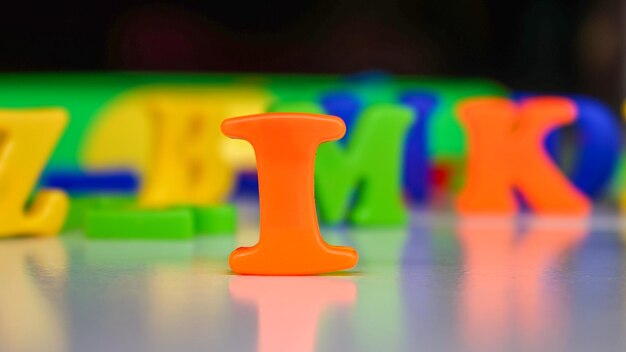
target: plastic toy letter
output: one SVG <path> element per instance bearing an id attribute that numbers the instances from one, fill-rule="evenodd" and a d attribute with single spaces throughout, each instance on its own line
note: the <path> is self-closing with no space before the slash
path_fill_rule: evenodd
<path id="1" fill-rule="evenodd" d="M 203 205 L 221 203 L 229 193 L 233 185 L 234 171 L 225 158 L 221 156 L 219 147 L 222 139 L 226 139 L 220 134 L 219 126 L 223 120 L 224 113 L 217 104 L 204 103 L 163 99 L 154 102 L 152 120 L 154 128 L 153 146 L 149 158 L 146 180 L 139 197 L 139 203 L 144 207 L 162 207 L 178 205 Z"/>
<path id="2" fill-rule="evenodd" d="M 342 120 L 333 116 L 298 113 L 270 113 L 229 119 L 222 124 L 222 131 L 229 137 L 248 140 L 255 150 L 259 180 L 260 214 L 260 235 L 258 244 L 252 247 L 237 248 L 230 256 L 230 266 L 233 271 L 240 274 L 273 275 L 297 275 L 318 274 L 353 268 L 357 263 L 358 255 L 355 249 L 348 247 L 331 246 L 324 242 L 320 233 L 316 215 L 314 193 L 314 166 L 316 149 L 320 143 L 338 139 L 345 133 L 345 126 Z"/>
<path id="3" fill-rule="evenodd" d="M 359 118 L 346 148 L 337 143 L 328 143 L 320 146 L 318 153 L 316 167 L 316 192 L 322 220 L 331 223 L 338 223 L 346 218 L 355 192 L 358 192 L 354 208 L 349 215 L 350 222 L 359 225 L 394 225 L 406 223 L 407 211 L 402 198 L 403 151 L 406 135 L 413 121 L 413 112 L 407 108 L 398 106 L 380 104 L 366 109 Z"/>
<path id="4" fill-rule="evenodd" d="M 513 189 L 518 190 L 531 208 L 538 214 L 585 215 L 591 211 L 591 204 L 587 197 L 573 186 L 549 157 L 544 149 L 544 139 L 549 132 L 558 126 L 573 122 L 576 116 L 575 105 L 569 99 L 552 97 L 530 98 L 518 105 L 506 98 L 479 98 L 463 101 L 458 108 L 458 114 L 468 138 L 468 159 L 466 182 L 457 200 L 457 208 L 462 213 L 513 213 L 518 209 Z"/>
<path id="5" fill-rule="evenodd" d="M 575 132 L 574 137 L 576 142 L 575 155 L 566 157 L 559 152 L 563 131 L 556 130 L 547 135 L 545 143 L 547 151 L 550 155 L 559 165 L 563 165 L 569 179 L 575 187 L 592 199 L 598 199 L 604 194 L 615 174 L 622 148 L 621 129 L 618 118 L 609 106 L 602 102 L 591 97 L 580 95 L 564 96 L 576 104 L 577 116 L 573 125 Z M 517 92 L 513 96 L 517 102 L 537 96 L 537 94 Z"/>
<path id="6" fill-rule="evenodd" d="M 54 190 L 42 190 L 36 194 L 30 209 L 25 210 L 25 206 L 41 172 L 61 135 L 67 123 L 67 115 L 65 111 L 60 109 L 48 109 L 44 110 L 0 110 L 0 237 L 5 237 L 19 235 L 32 235 L 45 236 L 56 235 L 63 225 L 68 207 L 68 198 L 62 191 Z"/>
<path id="7" fill-rule="evenodd" d="M 348 218 L 353 224 L 368 226 L 405 224 L 407 217 L 407 211 L 402 198 L 403 150 L 407 133 L 414 119 L 414 114 L 409 108 L 386 104 L 376 104 L 364 110 L 355 123 L 349 141 L 345 143 L 334 142 L 322 144 L 319 148 L 315 168 L 315 188 L 320 215 L 323 222 L 334 224 L 344 221 Z M 272 107 L 274 111 L 302 111 L 310 113 L 317 113 L 322 110 L 318 105 L 309 103 L 295 103 L 285 102 Z"/>

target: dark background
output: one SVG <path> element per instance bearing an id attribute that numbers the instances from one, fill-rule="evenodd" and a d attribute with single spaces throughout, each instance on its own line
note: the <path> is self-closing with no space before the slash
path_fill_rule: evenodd
<path id="1" fill-rule="evenodd" d="M 486 0 L 398 0 L 379 1 L 335 0 L 277 2 L 257 1 L 252 3 L 223 0 L 211 1 L 148 2 L 144 1 L 85 1 L 70 3 L 3 2 L 0 25 L 0 71 L 94 70 L 155 70 L 267 72 L 353 73 L 360 70 L 379 69 L 395 73 L 448 76 L 482 76 L 496 79 L 516 89 L 587 93 L 618 106 L 624 95 L 622 90 L 623 66 L 623 8 L 620 0 L 534 0 L 530 1 Z"/>

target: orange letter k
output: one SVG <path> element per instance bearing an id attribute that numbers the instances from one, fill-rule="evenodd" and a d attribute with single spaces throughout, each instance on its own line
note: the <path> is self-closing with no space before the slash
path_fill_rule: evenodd
<path id="1" fill-rule="evenodd" d="M 458 108 L 458 115 L 467 135 L 468 146 L 467 173 L 465 184 L 457 200 L 457 209 L 462 213 L 489 213 L 493 214 L 514 213 L 517 207 L 513 189 L 519 191 L 529 205 L 536 213 L 546 215 L 587 215 L 591 208 L 590 201 L 578 190 L 574 187 L 545 152 L 544 143 L 545 136 L 556 127 L 570 123 L 576 118 L 576 107 L 569 99 L 552 97 L 529 98 L 517 106 L 513 101 L 503 98 L 477 98 L 464 101 Z"/>

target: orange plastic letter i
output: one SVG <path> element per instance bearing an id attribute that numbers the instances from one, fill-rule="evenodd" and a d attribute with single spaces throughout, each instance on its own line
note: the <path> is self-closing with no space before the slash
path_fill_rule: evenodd
<path id="1" fill-rule="evenodd" d="M 341 138 L 345 132 L 345 125 L 340 118 L 326 115 L 295 113 L 269 113 L 228 119 L 222 123 L 222 130 L 228 137 L 244 139 L 251 143 L 255 151 L 259 180 L 260 208 L 260 234 L 259 241 L 255 246 L 236 249 L 230 256 L 230 266 L 234 273 L 264 275 L 297 275 L 318 274 L 352 268 L 357 264 L 358 254 L 353 248 L 327 245 L 322 238 L 319 230 L 314 199 L 314 169 L 315 151 L 320 143 Z"/>

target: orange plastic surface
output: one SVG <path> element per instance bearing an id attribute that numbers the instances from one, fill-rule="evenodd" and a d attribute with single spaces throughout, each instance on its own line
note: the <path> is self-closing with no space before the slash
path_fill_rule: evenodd
<path id="1" fill-rule="evenodd" d="M 345 132 L 345 126 L 342 120 L 336 117 L 324 115 L 297 113 L 270 113 L 229 119 L 223 122 L 222 129 L 225 135 L 234 138 L 245 139 L 251 143 L 255 151 L 259 181 L 260 213 L 260 240 L 255 246 L 238 248 L 231 254 L 229 263 L 232 270 L 240 274 L 273 275 L 297 275 L 318 274 L 353 268 L 359 259 L 355 249 L 348 247 L 331 246 L 324 242 L 320 234 L 314 201 L 314 163 L 317 146 L 321 143 L 341 138 Z"/>
<path id="2" fill-rule="evenodd" d="M 457 209 L 462 213 L 513 213 L 518 209 L 512 189 L 518 190 L 534 211 L 540 214 L 585 215 L 590 213 L 591 205 L 589 199 L 572 185 L 546 153 L 544 147 L 544 141 L 546 134 L 558 126 L 573 122 L 576 115 L 575 105 L 569 99 L 552 97 L 540 97 L 526 100 L 518 106 L 512 101 L 502 98 L 479 98 L 467 100 L 459 105 L 458 114 L 467 135 L 468 150 L 466 182 L 457 200 Z"/>

